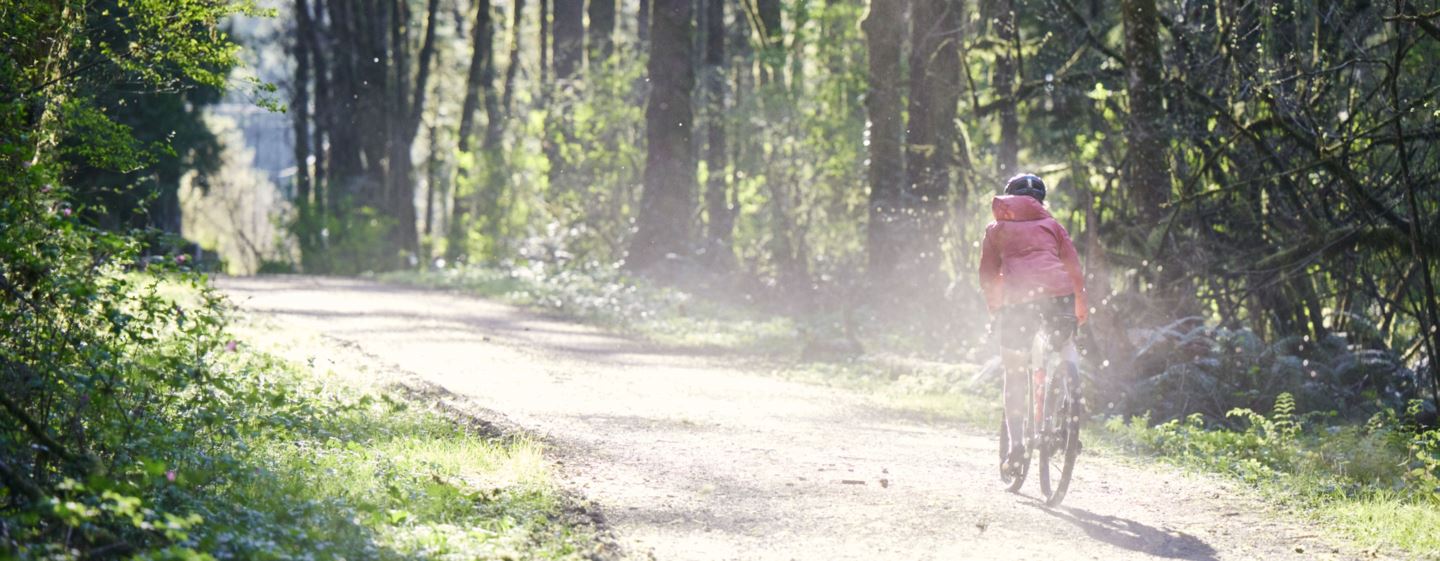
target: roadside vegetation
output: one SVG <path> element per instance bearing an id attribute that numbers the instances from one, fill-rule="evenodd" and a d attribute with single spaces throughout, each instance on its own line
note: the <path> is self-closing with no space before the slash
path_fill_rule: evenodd
<path id="1" fill-rule="evenodd" d="M 1166 368 L 1135 387 L 1152 406 L 1128 415 L 1106 379 L 1120 375 L 1093 357 L 1084 364 L 1092 413 L 1086 428 L 1088 449 L 1099 453 L 1150 458 L 1244 483 L 1278 504 L 1316 518 L 1363 547 L 1433 557 L 1440 544 L 1440 431 L 1432 427 L 1426 403 L 1343 386 L 1381 373 L 1402 381 L 1408 375 L 1395 357 L 1342 345 L 1329 351 L 1327 359 L 1294 357 L 1304 340 L 1267 344 L 1250 334 L 1196 328 L 1186 338 L 1174 328 L 1137 334 L 1143 354 L 1136 362 L 1163 361 L 1156 355 L 1164 350 Z M 924 352 L 925 341 L 853 349 L 837 343 L 825 356 L 804 356 L 816 333 L 843 333 L 835 317 L 768 314 L 757 307 L 652 284 L 620 274 L 592 275 L 532 265 L 527 268 L 490 269 L 470 268 L 379 275 L 382 281 L 455 289 L 595 324 L 660 344 L 697 345 L 765 359 L 757 364 L 774 375 L 801 382 L 852 389 L 872 394 L 880 404 L 919 414 L 962 421 L 984 432 L 994 425 L 999 414 L 999 373 L 982 347 L 951 353 Z M 1277 392 L 1269 401 L 1251 408 L 1261 390 L 1253 384 L 1263 384 Z M 1167 386 L 1183 376 L 1194 386 L 1186 389 Z M 879 322 L 856 326 L 869 332 L 887 328 Z M 866 339 L 904 341 L 898 333 Z M 1288 379 L 1286 367 L 1305 368 Z M 1228 393 L 1215 395 L 1214 387 L 1226 387 Z"/>
<path id="2" fill-rule="evenodd" d="M 362 392 L 249 348 L 231 334 L 225 302 L 207 284 L 203 270 L 213 266 L 192 244 L 162 231 L 175 216 L 172 200 L 181 169 L 203 169 L 207 147 L 197 110 L 228 85 L 238 49 L 220 29 L 228 17 L 266 14 L 249 2 L 156 0 L 61 2 L 21 0 L 0 5 L 0 10 L 0 245 L 0 559 L 576 559 L 593 557 L 594 531 L 568 513 L 571 508 L 550 480 L 538 443 L 479 433 L 444 416 L 377 392 Z"/>
<path id="3" fill-rule="evenodd" d="M 0 510 L 0 552 L 21 559 L 118 558 L 161 559 L 591 559 L 597 539 L 550 479 L 541 446 L 527 439 L 480 433 L 451 418 L 378 391 L 361 391 L 329 376 L 248 348 L 228 333 L 225 303 L 205 286 L 204 276 L 157 263 L 140 273 L 106 267 L 90 281 L 99 285 L 96 314 L 66 313 L 63 321 L 77 354 L 65 355 L 65 347 L 28 349 L 18 346 L 25 331 L 7 332 L 6 351 L 45 351 L 57 367 L 48 377 L 7 378 L 6 413 L 25 424 L 4 433 L 4 508 Z M 19 403 L 51 403 L 61 423 L 43 424 Z M 79 330 L 90 321 L 109 321 L 104 329 Z M 7 353 L 6 368 L 20 364 Z M 109 300 L 110 294 L 127 296 L 124 302 Z"/>

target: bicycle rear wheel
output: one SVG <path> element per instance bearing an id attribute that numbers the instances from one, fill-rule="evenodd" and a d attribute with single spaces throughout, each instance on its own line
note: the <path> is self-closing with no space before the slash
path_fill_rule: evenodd
<path id="1" fill-rule="evenodd" d="M 1072 477 L 1075 462 L 1080 450 L 1079 427 L 1082 416 L 1077 374 L 1072 369 L 1063 376 L 1057 376 L 1047 397 L 1039 439 L 1039 476 L 1042 493 L 1048 506 L 1056 506 L 1063 500 Z"/>

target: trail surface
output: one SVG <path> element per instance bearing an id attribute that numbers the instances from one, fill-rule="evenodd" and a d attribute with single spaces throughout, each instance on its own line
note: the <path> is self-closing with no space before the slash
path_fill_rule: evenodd
<path id="1" fill-rule="evenodd" d="M 1226 484 L 1166 468 L 1083 455 L 1064 507 L 1043 508 L 1033 476 L 1019 496 L 1002 491 L 995 473 L 996 441 L 988 431 L 888 410 L 861 394 L 783 381 L 741 368 L 733 358 L 665 349 L 481 299 L 446 292 L 340 279 L 270 277 L 221 279 L 218 284 L 243 309 L 255 313 L 273 336 L 298 340 L 322 334 L 354 350 L 359 360 L 381 363 L 447 389 L 545 441 L 567 487 L 597 505 L 627 554 L 664 560 L 841 559 L 1155 559 L 1219 560 L 1352 558 L 1352 550 L 1333 547 L 1319 529 L 1295 522 Z"/>

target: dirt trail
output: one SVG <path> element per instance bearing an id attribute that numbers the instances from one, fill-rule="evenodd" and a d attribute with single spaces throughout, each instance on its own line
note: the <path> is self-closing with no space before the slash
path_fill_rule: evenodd
<path id="1" fill-rule="evenodd" d="M 1320 529 L 1293 522 L 1225 484 L 1154 465 L 1136 465 L 1083 455 L 1064 508 L 1046 509 L 1037 501 L 1038 484 L 1029 480 L 1021 496 L 1003 492 L 994 471 L 995 439 L 972 427 L 918 419 L 885 409 L 861 394 L 788 382 L 745 371 L 723 356 L 699 356 L 650 346 L 587 327 L 549 319 L 505 305 L 450 293 L 339 279 L 276 277 L 218 281 L 241 308 L 257 313 L 284 337 L 313 337 L 317 332 L 355 347 L 370 361 L 381 361 L 459 394 L 546 441 L 567 486 L 598 506 L 628 553 L 660 559 L 905 559 L 1326 559 L 1354 557 L 1319 537 Z"/>

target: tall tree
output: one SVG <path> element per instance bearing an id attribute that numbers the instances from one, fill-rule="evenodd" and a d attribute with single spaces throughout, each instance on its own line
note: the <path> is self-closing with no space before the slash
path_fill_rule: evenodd
<path id="1" fill-rule="evenodd" d="M 1124 26 L 1124 54 L 1127 62 L 1126 69 L 1127 90 L 1130 108 L 1126 123 L 1126 138 L 1130 151 L 1126 159 L 1125 178 L 1133 206 L 1146 225 L 1154 225 L 1159 219 L 1162 205 L 1169 200 L 1171 185 L 1169 158 L 1164 133 L 1165 114 L 1161 55 L 1158 35 L 1159 19 L 1155 0 L 1122 0 Z"/>
<path id="2" fill-rule="evenodd" d="M 707 219 L 706 244 L 707 259 L 713 266 L 728 267 L 734 260 L 732 241 L 734 222 L 734 209 L 730 206 L 725 119 L 725 89 L 726 84 L 725 61 L 725 0 L 704 0 L 704 39 L 703 68 L 706 115 L 706 166 L 709 174 L 706 182 L 705 201 Z"/>
<path id="3" fill-rule="evenodd" d="M 395 230 L 392 234 L 397 248 L 413 256 L 419 256 L 419 244 L 413 161 L 411 151 L 422 122 L 428 89 L 428 83 L 435 54 L 439 0 L 427 0 L 424 35 L 420 45 L 413 84 L 410 80 L 408 58 L 411 46 L 407 36 L 409 18 L 407 0 L 395 0 L 390 51 L 394 58 L 394 88 L 397 109 L 391 113 L 397 121 L 391 128 L 395 135 L 389 148 L 390 168 L 387 203 L 388 214 L 396 220 Z"/>
<path id="4" fill-rule="evenodd" d="M 327 55 L 321 49 L 317 34 L 318 21 L 323 18 L 323 0 L 316 0 L 313 9 L 298 15 L 300 29 L 304 30 L 299 39 L 307 44 L 306 50 L 313 60 L 314 103 L 311 147 L 313 147 L 313 200 L 312 220 L 317 226 L 325 224 L 334 213 L 333 199 L 330 195 L 327 183 L 329 167 L 326 134 L 330 127 L 333 101 L 329 93 L 329 77 Z"/>
<path id="5" fill-rule="evenodd" d="M 562 82 L 573 79 L 584 59 L 584 0 L 553 0 L 553 59 L 556 79 Z"/>
<path id="6" fill-rule="evenodd" d="M 309 18 L 309 8 L 306 0 L 295 0 L 293 7 L 296 29 L 292 55 L 296 62 L 290 107 L 292 114 L 294 156 L 296 165 L 295 182 L 296 193 L 295 198 L 298 217 L 297 240 L 300 245 L 303 271 L 313 271 L 313 264 L 307 262 L 317 255 L 314 245 L 314 222 L 311 216 L 312 199 L 310 165 L 310 95 L 308 86 L 311 79 L 311 56 L 306 38 L 311 32 Z"/>
<path id="7" fill-rule="evenodd" d="M 762 85 L 773 81 L 783 83 L 784 53 L 781 0 L 754 0 L 746 4 L 753 6 L 752 20 L 757 24 L 757 34 L 760 40 L 761 50 L 760 54 L 762 66 L 761 81 Z"/>
<path id="8" fill-rule="evenodd" d="M 514 87 L 521 61 L 521 46 L 523 42 L 521 34 L 525 4 L 525 0 L 514 0 L 513 7 L 511 29 L 511 47 L 508 65 L 505 72 L 503 97 L 501 103 L 501 109 L 508 118 L 512 108 Z"/>
<path id="9" fill-rule="evenodd" d="M 613 51 L 614 35 L 616 27 L 616 0 L 590 0 L 588 6 L 588 54 L 590 62 L 592 68 L 598 67 L 598 63 L 608 58 Z"/>
<path id="10" fill-rule="evenodd" d="M 655 0 L 652 15 L 650 56 L 647 67 L 651 90 L 646 110 L 647 155 L 636 233 L 632 241 L 626 263 L 632 270 L 644 269 L 666 258 L 667 254 L 685 255 L 690 245 L 690 223 L 696 184 L 695 165 L 691 131 L 693 124 L 691 98 L 695 83 L 692 35 L 692 0 Z"/>
<path id="11" fill-rule="evenodd" d="M 1014 0 L 988 0 L 992 4 L 993 22 L 997 43 L 993 79 L 993 90 L 999 104 L 1000 138 L 997 154 L 997 171 L 1002 178 L 1018 173 L 1019 126 L 1015 86 L 1018 80 L 1020 55 L 1017 13 Z"/>
<path id="12" fill-rule="evenodd" d="M 549 86 L 550 52 L 550 24 L 551 0 L 539 0 L 538 11 L 538 46 L 539 78 L 537 82 L 541 92 L 540 96 L 542 100 L 546 97 L 546 91 Z"/>
<path id="13" fill-rule="evenodd" d="M 868 116 L 869 202 L 867 237 L 868 270 L 872 278 L 881 279 L 895 267 L 897 238 L 895 229 L 901 216 L 901 186 L 904 179 L 904 162 L 902 149 L 904 130 L 901 108 L 902 52 L 904 25 L 904 0 L 872 0 L 868 13 L 862 23 L 868 50 L 868 91 L 864 99 Z"/>
<path id="14" fill-rule="evenodd" d="M 457 147 L 460 153 L 471 153 L 475 118 L 483 97 L 490 97 L 485 90 L 488 61 L 492 56 L 493 50 L 490 11 L 490 0 L 478 0 L 471 39 L 472 50 L 467 74 L 465 95 L 462 102 L 460 120 L 457 132 Z M 461 192 L 461 188 L 470 184 L 468 167 L 462 167 L 451 209 L 451 217 L 448 230 L 447 258 L 454 260 L 465 256 L 464 240 L 469 223 L 468 218 L 473 211 L 471 198 Z"/>
<path id="15" fill-rule="evenodd" d="M 649 39 L 650 27 L 650 20 L 652 11 L 650 0 L 639 0 L 637 12 L 637 37 L 641 47 L 645 46 Z"/>
<path id="16" fill-rule="evenodd" d="M 911 39 L 909 97 L 909 133 L 906 140 L 906 182 L 902 195 L 903 207 L 911 226 L 898 268 L 904 271 L 906 279 L 925 291 L 940 290 L 941 244 L 945 222 L 957 136 L 956 117 L 959 93 L 961 89 L 959 60 L 963 3 L 959 0 L 915 0 L 911 20 Z"/>

